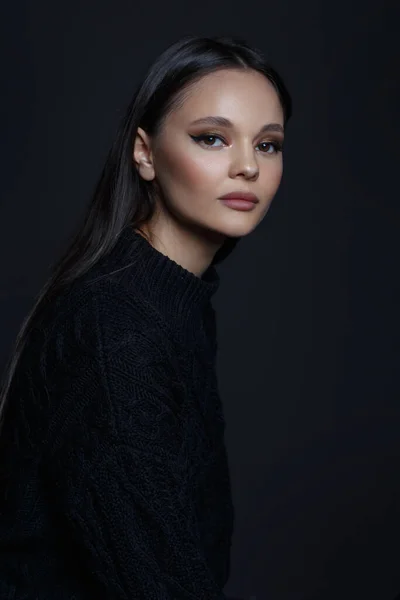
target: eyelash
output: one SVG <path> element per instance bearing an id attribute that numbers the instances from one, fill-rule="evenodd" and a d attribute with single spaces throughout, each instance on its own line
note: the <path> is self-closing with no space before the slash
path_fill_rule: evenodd
<path id="1" fill-rule="evenodd" d="M 204 134 L 197 136 L 191 135 L 190 137 L 197 143 L 198 143 L 210 137 L 219 139 L 225 143 L 225 140 L 220 136 L 216 134 L 212 133 L 206 133 L 208 134 Z M 283 150 L 283 144 L 279 142 L 260 142 L 262 143 L 266 143 L 274 147 L 275 149 L 275 153 L 282 152 Z M 215 146 L 205 146 L 208 148 L 212 148 Z M 271 154 L 268 152 L 261 152 L 267 154 Z"/>

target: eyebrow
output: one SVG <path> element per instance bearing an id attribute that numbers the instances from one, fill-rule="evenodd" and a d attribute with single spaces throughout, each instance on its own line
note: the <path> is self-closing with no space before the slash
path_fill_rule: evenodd
<path id="1" fill-rule="evenodd" d="M 192 122 L 191 125 L 202 124 L 207 124 L 224 127 L 233 128 L 234 126 L 232 122 L 228 119 L 224 117 L 220 116 L 206 116 L 198 119 Z M 284 128 L 278 123 L 268 123 L 261 127 L 259 134 L 269 132 L 277 132 L 284 133 Z"/>

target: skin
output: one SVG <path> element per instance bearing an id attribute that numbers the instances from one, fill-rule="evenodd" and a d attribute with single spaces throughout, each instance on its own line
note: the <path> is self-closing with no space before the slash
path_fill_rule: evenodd
<path id="1" fill-rule="evenodd" d="M 256 71 L 233 70 L 227 69 L 207 75 L 190 87 L 183 103 L 166 118 L 162 128 L 156 137 L 150 137 L 143 129 L 138 128 L 133 150 L 133 160 L 141 177 L 147 181 L 153 181 L 157 191 L 156 198 L 157 212 L 144 229 L 154 247 L 200 278 L 210 264 L 216 252 L 227 237 L 241 237 L 250 234 L 264 218 L 279 187 L 283 170 L 283 153 L 274 147 L 283 142 L 284 132 L 274 131 L 259 133 L 264 124 L 275 123 L 284 128 L 284 115 L 277 93 L 266 77 Z M 234 191 L 247 191 L 255 194 L 260 200 L 251 211 L 237 211 L 223 204 L 219 197 Z M 207 124 L 192 125 L 193 120 L 213 115 L 224 117 L 232 122 L 232 127 Z M 191 136 L 205 135 L 205 139 L 195 142 Z"/>

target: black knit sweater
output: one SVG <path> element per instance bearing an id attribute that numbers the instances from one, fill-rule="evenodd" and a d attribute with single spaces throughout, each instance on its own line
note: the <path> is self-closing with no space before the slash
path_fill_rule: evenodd
<path id="1" fill-rule="evenodd" d="M 27 600 L 202 600 L 222 599 L 229 572 L 231 539 L 234 519 L 229 472 L 224 436 L 225 424 L 215 371 L 216 347 L 215 314 L 210 301 L 220 282 L 215 268 L 211 266 L 200 279 L 157 250 L 130 227 L 125 228 L 111 252 L 65 290 L 50 299 L 34 322 L 10 388 L 0 440 L 0 599 Z"/>

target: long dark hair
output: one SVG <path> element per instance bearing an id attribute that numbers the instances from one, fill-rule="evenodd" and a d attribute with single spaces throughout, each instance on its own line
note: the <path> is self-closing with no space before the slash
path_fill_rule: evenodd
<path id="1" fill-rule="evenodd" d="M 83 274 L 113 248 L 122 230 L 129 225 L 138 230 L 151 218 L 155 209 L 155 191 L 153 183 L 142 179 L 133 163 L 132 154 L 135 136 L 139 125 L 151 136 L 157 135 L 169 113 L 184 100 L 188 87 L 207 74 L 223 69 L 251 69 L 262 73 L 273 85 L 280 99 L 286 124 L 292 113 L 291 98 L 282 79 L 257 49 L 250 47 L 244 40 L 228 37 L 199 37 L 190 35 L 184 37 L 167 48 L 150 67 L 143 81 L 134 94 L 120 125 L 84 217 L 82 225 L 69 241 L 66 249 L 59 260 L 52 266 L 50 277 L 38 294 L 32 309 L 26 317 L 16 338 L 14 350 L 4 372 L 0 397 L 0 421 L 16 367 L 35 316 L 49 298 Z M 212 264 L 216 265 L 225 259 L 233 250 L 240 238 L 228 238 L 215 254 Z"/>

